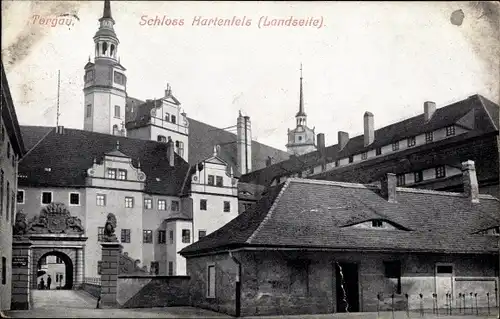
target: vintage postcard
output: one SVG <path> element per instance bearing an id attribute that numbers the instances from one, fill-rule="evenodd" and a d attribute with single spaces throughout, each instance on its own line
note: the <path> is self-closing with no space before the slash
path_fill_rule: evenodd
<path id="1" fill-rule="evenodd" d="M 497 318 L 499 311 L 500 191 L 499 113 L 500 91 L 500 5 L 499 1 L 447 2 L 153 1 L 7 1 L 2 1 L 2 58 L 0 143 L 0 316 L 5 317 L 256 317 L 386 318 L 485 317 Z"/>

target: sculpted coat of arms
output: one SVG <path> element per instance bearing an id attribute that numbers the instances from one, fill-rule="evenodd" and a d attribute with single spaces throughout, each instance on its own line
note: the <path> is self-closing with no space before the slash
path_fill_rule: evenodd
<path id="1" fill-rule="evenodd" d="M 51 203 L 42 209 L 39 215 L 35 216 L 28 222 L 26 216 L 22 210 L 17 213 L 16 218 L 16 222 L 14 226 L 14 235 L 37 234 L 47 233 L 52 234 L 84 234 L 84 229 L 80 219 L 74 216 L 71 216 L 69 211 L 63 203 Z"/>

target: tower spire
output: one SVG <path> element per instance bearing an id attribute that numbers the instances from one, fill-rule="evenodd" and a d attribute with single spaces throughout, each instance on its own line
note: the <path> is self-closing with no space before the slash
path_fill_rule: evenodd
<path id="1" fill-rule="evenodd" d="M 296 117 L 305 117 L 306 115 L 304 111 L 304 107 L 303 90 L 303 85 L 302 80 L 303 82 L 302 69 L 302 64 L 301 62 L 300 69 L 300 88 L 299 107 L 299 111 L 296 115 Z"/>
<path id="2" fill-rule="evenodd" d="M 102 18 L 110 18 L 112 19 L 110 3 L 110 0 L 105 0 L 104 3 L 104 7 L 103 14 Z"/>

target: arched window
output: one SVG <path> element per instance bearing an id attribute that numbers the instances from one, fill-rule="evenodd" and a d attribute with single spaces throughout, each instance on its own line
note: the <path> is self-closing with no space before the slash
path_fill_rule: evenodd
<path id="1" fill-rule="evenodd" d="M 106 55 L 107 49 L 108 49 L 107 42 L 103 42 L 102 47 L 102 54 L 105 55 Z"/>
<path id="2" fill-rule="evenodd" d="M 113 57 L 114 57 L 115 51 L 115 45 L 113 44 L 111 44 L 110 49 L 110 56 Z"/>
<path id="3" fill-rule="evenodd" d="M 158 135 L 157 137 L 157 141 L 161 142 L 165 142 L 167 141 L 166 137 L 162 135 Z"/>
<path id="4" fill-rule="evenodd" d="M 114 124 L 116 125 L 113 125 L 113 135 L 119 135 L 119 132 L 118 125 Z"/>
<path id="5" fill-rule="evenodd" d="M 96 43 L 95 50 L 95 54 L 96 56 L 99 55 L 99 43 Z"/>

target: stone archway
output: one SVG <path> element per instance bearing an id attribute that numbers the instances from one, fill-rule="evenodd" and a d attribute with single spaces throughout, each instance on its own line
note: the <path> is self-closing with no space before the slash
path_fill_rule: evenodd
<path id="1" fill-rule="evenodd" d="M 60 203 L 51 203 L 42 209 L 40 214 L 28 221 L 25 214 L 21 211 L 16 214 L 13 236 L 12 271 L 12 286 L 16 288 L 12 294 L 11 309 L 29 309 L 30 301 L 30 289 L 36 289 L 38 284 L 38 263 L 43 256 L 54 255 L 61 257 L 67 266 L 66 270 L 72 274 L 64 274 L 69 280 L 68 289 L 79 289 L 83 283 L 84 275 L 84 248 L 87 237 L 84 236 L 84 229 L 79 218 L 72 216 L 64 204 Z"/>
<path id="2" fill-rule="evenodd" d="M 46 278 L 50 275 L 52 279 L 52 283 L 51 288 L 60 289 L 73 289 L 75 277 L 78 273 L 77 269 L 74 266 L 77 255 L 74 249 L 62 248 L 64 249 L 52 249 L 36 249 L 33 253 L 33 264 L 32 271 L 35 271 L 32 275 L 35 279 L 32 283 L 31 288 L 35 289 L 39 289 L 40 277 L 44 278 L 45 285 L 49 284 Z M 61 260 L 64 267 L 60 267 L 61 265 L 56 262 L 55 264 L 47 263 L 43 264 L 43 260 L 47 261 L 48 257 L 55 257 L 56 261 Z M 64 273 L 60 279 L 58 277 L 62 269 L 64 269 Z M 76 284 L 82 284 L 77 279 Z"/>

